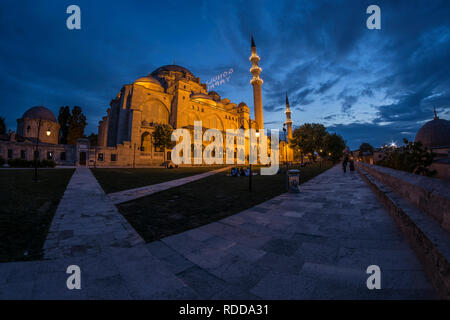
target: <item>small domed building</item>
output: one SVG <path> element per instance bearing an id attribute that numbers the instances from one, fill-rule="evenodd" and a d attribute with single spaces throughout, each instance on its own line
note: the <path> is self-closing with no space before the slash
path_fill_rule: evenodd
<path id="1" fill-rule="evenodd" d="M 415 138 L 415 142 L 419 141 L 425 146 L 431 149 L 450 149 L 450 121 L 444 119 L 440 119 L 437 115 L 436 110 L 434 110 L 434 119 L 426 123 L 421 127 L 417 133 Z"/>
<path id="2" fill-rule="evenodd" d="M 427 122 L 421 127 L 417 133 L 414 142 L 420 142 L 435 153 L 435 157 L 431 168 L 437 170 L 438 174 L 438 177 L 450 180 L 450 121 L 445 119 L 440 119 L 437 115 L 436 109 L 434 109 L 434 116 L 433 120 Z"/>
<path id="3" fill-rule="evenodd" d="M 22 160 L 33 161 L 35 157 L 41 160 L 52 160 L 58 165 L 71 165 L 78 164 L 76 149 L 79 146 L 71 145 L 58 144 L 60 127 L 55 116 L 52 111 L 43 106 L 35 106 L 27 110 L 17 121 L 17 130 L 0 136 L 0 157 L 4 159 L 9 163 L 9 161 L 18 159 Z"/>
<path id="4" fill-rule="evenodd" d="M 43 106 L 36 106 L 27 110 L 20 119 L 17 119 L 17 134 L 23 137 L 35 141 L 38 137 L 40 143 L 58 144 L 58 140 L 60 127 L 53 112 L 47 108 Z"/>

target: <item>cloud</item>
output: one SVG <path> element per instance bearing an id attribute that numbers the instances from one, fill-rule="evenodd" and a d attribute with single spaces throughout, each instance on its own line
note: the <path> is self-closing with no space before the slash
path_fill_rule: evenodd
<path id="1" fill-rule="evenodd" d="M 320 84 L 319 88 L 317 88 L 314 92 L 314 93 L 319 94 L 323 94 L 333 87 L 339 80 L 339 78 L 337 78 L 333 80 L 329 80 Z"/>

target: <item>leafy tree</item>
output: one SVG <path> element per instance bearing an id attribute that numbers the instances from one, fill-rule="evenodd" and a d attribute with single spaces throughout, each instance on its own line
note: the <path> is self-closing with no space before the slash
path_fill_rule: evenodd
<path id="1" fill-rule="evenodd" d="M 307 123 L 293 130 L 293 138 L 288 141 L 292 149 L 300 149 L 301 162 L 303 162 L 303 155 L 310 153 L 313 155 L 313 159 L 315 159 L 314 152 L 317 152 L 324 147 L 324 140 L 327 135 L 327 132 L 324 126 L 325 125 L 313 123 L 311 124 Z"/>
<path id="2" fill-rule="evenodd" d="M 324 148 L 323 146 L 324 153 L 326 153 L 334 163 L 342 157 L 346 146 L 345 142 L 342 136 L 338 135 L 335 133 L 331 134 L 327 134 L 324 139 Z"/>
<path id="3" fill-rule="evenodd" d="M 1 117 L 0 118 L 0 134 L 4 134 L 6 133 L 6 129 L 5 118 Z"/>
<path id="4" fill-rule="evenodd" d="M 67 106 L 63 107 L 60 107 L 58 118 L 58 122 L 60 126 L 59 138 L 59 142 L 62 144 L 67 144 L 67 140 L 70 122 L 71 121 L 71 117 L 70 108 Z"/>
<path id="5" fill-rule="evenodd" d="M 78 139 L 84 136 L 84 130 L 87 124 L 85 115 L 82 112 L 82 111 L 81 107 L 77 106 L 75 106 L 72 110 L 72 112 L 69 125 L 67 139 L 67 144 L 76 144 L 77 140 Z"/>
<path id="6" fill-rule="evenodd" d="M 429 167 L 432 164 L 435 154 L 427 148 L 423 146 L 421 142 L 411 142 L 406 139 L 403 139 L 405 146 L 400 148 L 391 149 L 385 159 L 381 160 L 377 164 L 395 169 L 431 177 L 435 175 L 438 172 L 435 170 L 430 170 Z"/>
<path id="7" fill-rule="evenodd" d="M 91 133 L 88 137 L 88 139 L 91 147 L 92 146 L 97 146 L 98 139 L 98 135 L 93 133 Z"/>
<path id="8" fill-rule="evenodd" d="M 152 134 L 155 147 L 162 148 L 160 149 L 170 148 L 173 146 L 173 142 L 171 141 L 171 137 L 173 130 L 173 129 L 170 125 L 166 124 L 158 124 Z"/>
<path id="9" fill-rule="evenodd" d="M 359 148 L 359 156 L 361 156 L 366 152 L 373 153 L 374 149 L 374 147 L 369 144 L 370 143 L 362 143 Z"/>

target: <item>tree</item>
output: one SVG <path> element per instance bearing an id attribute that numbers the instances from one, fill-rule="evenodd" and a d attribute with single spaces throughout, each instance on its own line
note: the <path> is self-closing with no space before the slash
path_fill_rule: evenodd
<path id="1" fill-rule="evenodd" d="M 88 139 L 91 147 L 92 146 L 97 146 L 98 136 L 97 134 L 91 133 L 88 137 Z"/>
<path id="2" fill-rule="evenodd" d="M 378 162 L 377 164 L 395 169 L 431 177 L 435 175 L 438 172 L 435 170 L 430 170 L 429 167 L 432 164 L 435 154 L 427 148 L 423 146 L 421 142 L 411 142 L 406 139 L 403 139 L 405 146 L 401 148 L 395 148 L 390 150 L 386 158 Z"/>
<path id="3" fill-rule="evenodd" d="M 374 150 L 374 147 L 369 144 L 364 142 L 364 143 L 361 144 L 359 148 L 359 156 L 361 156 L 365 153 L 368 152 L 372 154 Z"/>
<path id="4" fill-rule="evenodd" d="M 59 142 L 62 144 L 67 144 L 67 139 L 69 127 L 71 119 L 70 107 L 66 106 L 64 107 L 60 107 L 58 118 L 58 122 L 60 126 L 59 138 Z"/>
<path id="5" fill-rule="evenodd" d="M 82 113 L 82 109 L 78 106 L 74 106 L 72 110 L 72 112 L 69 125 L 67 139 L 67 144 L 76 144 L 78 139 L 84 136 L 84 130 L 87 124 L 85 115 Z"/>
<path id="6" fill-rule="evenodd" d="M 0 118 L 0 134 L 4 134 L 6 133 L 6 129 L 5 118 L 1 117 Z"/>
<path id="7" fill-rule="evenodd" d="M 323 150 L 325 150 L 325 153 L 330 157 L 334 164 L 338 160 L 343 156 L 344 148 L 345 150 L 346 146 L 344 139 L 339 135 L 335 133 L 332 134 L 327 134 L 324 139 L 324 146 Z"/>
<path id="8" fill-rule="evenodd" d="M 152 134 L 153 138 L 154 146 L 161 149 L 170 148 L 173 146 L 173 142 L 171 141 L 171 137 L 173 130 L 173 129 L 170 125 L 166 124 L 158 124 Z"/>
<path id="9" fill-rule="evenodd" d="M 324 140 L 327 134 L 326 128 L 321 124 L 311 123 L 313 124 L 306 123 L 293 131 L 293 138 L 289 140 L 290 147 L 294 149 L 300 149 L 301 162 L 303 162 L 303 155 L 310 153 L 315 161 L 315 152 L 317 152 L 324 147 Z"/>

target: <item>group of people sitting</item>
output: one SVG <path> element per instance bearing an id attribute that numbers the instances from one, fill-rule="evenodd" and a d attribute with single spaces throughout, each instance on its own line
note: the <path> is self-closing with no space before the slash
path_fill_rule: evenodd
<path id="1" fill-rule="evenodd" d="M 240 169 L 236 167 L 232 167 L 231 170 L 230 175 L 233 176 L 249 176 L 250 174 L 250 170 L 249 168 L 245 168 L 245 170 L 242 166 Z"/>

